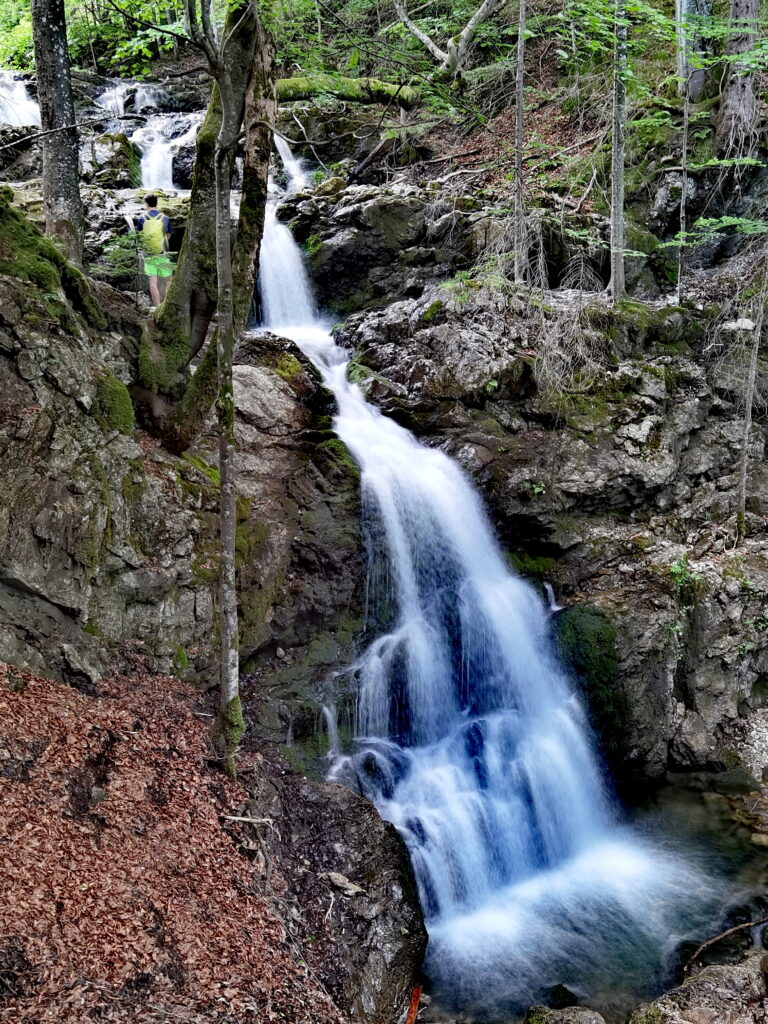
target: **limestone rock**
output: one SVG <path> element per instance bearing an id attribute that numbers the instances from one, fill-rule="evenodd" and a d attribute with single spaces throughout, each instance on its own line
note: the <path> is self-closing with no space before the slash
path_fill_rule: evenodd
<path id="1" fill-rule="evenodd" d="M 763 1024 L 766 1018 L 766 972 L 768 968 L 768 958 L 763 951 L 748 955 L 740 964 L 707 967 L 680 986 L 656 1000 L 639 1008 L 630 1016 L 628 1024 Z"/>

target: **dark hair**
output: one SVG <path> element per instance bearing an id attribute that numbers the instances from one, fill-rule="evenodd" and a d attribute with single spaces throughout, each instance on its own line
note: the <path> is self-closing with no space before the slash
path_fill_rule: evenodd
<path id="1" fill-rule="evenodd" d="M 158 201 L 157 196 L 153 194 L 145 195 L 145 204 L 151 208 L 156 208 Z"/>

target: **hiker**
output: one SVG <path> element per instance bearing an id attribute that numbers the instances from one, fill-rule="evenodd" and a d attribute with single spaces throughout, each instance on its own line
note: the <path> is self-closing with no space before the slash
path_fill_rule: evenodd
<path id="1" fill-rule="evenodd" d="M 173 273 L 173 265 L 168 253 L 171 225 L 170 218 L 157 210 L 157 195 L 150 194 L 145 197 L 145 213 L 135 221 L 140 245 L 144 253 L 143 264 L 144 273 L 148 277 L 151 300 L 155 307 L 159 306 L 165 297 L 170 279 Z"/>

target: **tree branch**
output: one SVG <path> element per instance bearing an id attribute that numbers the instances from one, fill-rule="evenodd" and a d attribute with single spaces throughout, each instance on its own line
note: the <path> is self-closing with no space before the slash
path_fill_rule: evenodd
<path id="1" fill-rule="evenodd" d="M 441 50 L 430 37 L 411 20 L 406 9 L 404 0 L 395 0 L 395 7 L 399 18 L 408 29 L 442 65 L 447 65 L 450 59 L 448 52 Z"/>
<path id="2" fill-rule="evenodd" d="M 101 123 L 111 120 L 135 120 L 140 118 L 140 115 L 122 115 L 118 117 L 107 114 L 100 117 L 75 122 L 70 124 L 24 136 L 12 142 L 0 146 L 0 152 L 8 149 L 17 147 L 29 142 L 35 141 L 40 138 L 87 125 Z"/>
<path id="3" fill-rule="evenodd" d="M 121 16 L 134 23 L 153 30 L 165 35 L 168 35 L 184 42 L 196 45 L 190 37 L 159 26 L 153 23 L 137 17 L 127 12 L 112 0 L 106 0 L 107 4 L 117 11 Z"/>
<path id="4" fill-rule="evenodd" d="M 711 938 L 700 945 L 686 963 L 683 970 L 687 973 L 693 964 L 700 956 L 704 952 L 715 943 L 728 936 L 742 930 L 768 924 L 768 917 L 764 917 L 757 920 L 748 922 L 734 926 Z"/>

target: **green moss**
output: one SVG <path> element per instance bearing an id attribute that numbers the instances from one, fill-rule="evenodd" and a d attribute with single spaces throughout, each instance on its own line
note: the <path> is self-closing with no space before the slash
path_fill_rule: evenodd
<path id="1" fill-rule="evenodd" d="M 345 444 L 337 438 L 333 438 L 318 445 L 317 448 L 318 453 L 322 453 L 330 462 L 337 466 L 345 472 L 351 474 L 355 479 L 359 479 L 360 472 L 358 467 Z"/>
<path id="2" fill-rule="evenodd" d="M 304 372 L 302 365 L 296 357 L 286 351 L 280 355 L 274 367 L 275 371 L 286 381 L 290 381 L 300 374 Z"/>
<path id="3" fill-rule="evenodd" d="M 174 669 L 178 673 L 184 673 L 189 667 L 189 658 L 184 647 L 178 644 L 173 660 Z"/>
<path id="4" fill-rule="evenodd" d="M 90 622 L 86 622 L 86 623 L 82 625 L 82 631 L 88 634 L 96 637 L 101 636 L 101 632 L 99 628 L 95 624 Z"/>
<path id="5" fill-rule="evenodd" d="M 306 240 L 302 247 L 309 260 L 314 260 L 323 247 L 323 241 L 317 234 L 310 234 Z"/>
<path id="6" fill-rule="evenodd" d="M 564 664 L 581 682 L 587 702 L 592 723 L 600 736 L 607 760 L 615 766 L 625 751 L 627 729 L 631 708 L 628 698 L 618 680 L 618 661 L 616 649 L 616 631 L 602 611 L 586 605 L 575 605 L 555 618 L 555 638 L 559 655 Z"/>
<path id="7" fill-rule="evenodd" d="M 226 704 L 220 707 L 218 715 L 211 731 L 211 737 L 214 747 L 220 755 L 225 770 L 229 776 L 236 779 L 236 768 L 234 755 L 246 731 L 246 727 L 242 711 L 242 707 L 239 694 Z"/>
<path id="8" fill-rule="evenodd" d="M 96 397 L 93 410 L 94 416 L 102 428 L 108 431 L 117 430 L 124 434 L 132 434 L 135 427 L 135 418 L 133 406 L 127 387 L 117 378 L 108 373 L 100 376 L 96 383 Z"/>
<path id="9" fill-rule="evenodd" d="M 182 456 L 183 460 L 189 464 L 208 479 L 216 488 L 220 488 L 221 484 L 220 472 L 218 468 L 210 465 L 201 458 L 186 452 Z"/>
<path id="10" fill-rule="evenodd" d="M 420 318 L 420 324 L 425 325 L 433 321 L 444 307 L 444 303 L 438 299 L 433 301 L 421 315 Z"/>
<path id="11" fill-rule="evenodd" d="M 36 286 L 42 293 L 42 298 L 67 330 L 72 330 L 57 294 L 62 290 L 75 309 L 93 326 L 103 327 L 106 323 L 103 313 L 94 299 L 89 285 L 83 274 L 69 263 L 53 243 L 12 204 L 13 192 L 6 185 L 0 188 L 0 272 Z"/>
<path id="12" fill-rule="evenodd" d="M 514 570 L 522 575 L 539 577 L 550 575 L 557 565 L 556 558 L 549 556 L 535 556 L 525 552 L 507 552 L 507 558 Z"/>

